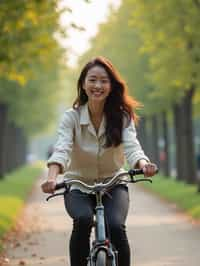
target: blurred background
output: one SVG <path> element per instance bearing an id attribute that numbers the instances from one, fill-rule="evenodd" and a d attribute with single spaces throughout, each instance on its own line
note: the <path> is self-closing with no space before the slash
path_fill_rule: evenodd
<path id="1" fill-rule="evenodd" d="M 82 67 L 91 57 L 99 55 L 105 56 L 112 61 L 127 82 L 130 94 L 137 98 L 145 106 L 136 112 L 141 116 L 137 128 L 138 136 L 145 151 L 152 161 L 158 164 L 164 176 L 179 180 L 195 185 L 200 192 L 200 57 L 200 34 L 199 30 L 200 20 L 200 1 L 196 0 L 147 1 L 143 0 L 95 0 L 91 1 L 77 0 L 56 0 L 44 1 L 32 0 L 30 1 L 1 1 L 0 12 L 0 179 L 3 179 L 5 175 L 23 165 L 39 160 L 46 160 L 56 139 L 56 131 L 61 115 L 66 108 L 71 107 L 76 94 L 76 82 Z"/>

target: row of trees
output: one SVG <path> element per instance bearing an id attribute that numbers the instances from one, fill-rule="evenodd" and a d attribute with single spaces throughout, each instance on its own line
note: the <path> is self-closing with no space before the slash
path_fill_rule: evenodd
<path id="1" fill-rule="evenodd" d="M 59 24 L 59 20 L 62 10 L 58 8 L 58 1 L 54 0 L 46 1 L 41 1 L 33 0 L 31 1 L 2 1 L 0 11 L 0 109 L 0 179 L 7 172 L 21 165 L 25 162 L 28 138 L 40 132 L 47 127 L 55 114 L 58 101 L 62 94 L 61 74 L 63 70 L 65 56 L 65 52 L 60 46 L 57 40 L 59 36 L 63 36 L 63 30 Z"/>
<path id="2" fill-rule="evenodd" d="M 108 22 L 101 25 L 98 33 L 91 43 L 91 47 L 80 59 L 80 66 L 93 56 L 99 55 L 103 55 L 110 59 L 118 68 L 127 82 L 131 93 L 144 104 L 144 108 L 140 111 L 141 117 L 140 126 L 139 130 L 143 145 L 152 160 L 160 164 L 160 159 L 166 161 L 162 165 L 164 173 L 168 176 L 170 175 L 170 166 L 169 161 L 170 157 L 169 150 L 170 145 L 168 136 L 170 127 L 174 127 L 174 144 L 176 148 L 176 161 L 177 179 L 185 180 L 188 183 L 194 183 L 198 181 L 197 177 L 193 129 L 193 119 L 199 117 L 200 85 L 200 34 L 198 29 L 200 22 L 200 3 L 198 0 L 156 1 L 151 0 L 147 1 L 143 0 L 124 0 L 118 11 L 113 11 Z M 160 156 L 160 151 L 165 156 Z M 161 144 L 157 141 L 160 139 Z"/>

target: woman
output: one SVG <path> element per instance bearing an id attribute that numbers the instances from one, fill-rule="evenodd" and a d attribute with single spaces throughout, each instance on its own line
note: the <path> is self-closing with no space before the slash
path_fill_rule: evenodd
<path id="1" fill-rule="evenodd" d="M 116 174 L 124 166 L 124 156 L 132 169 L 136 167 L 143 169 L 146 177 L 154 176 L 156 169 L 156 165 L 151 163 L 144 153 L 136 137 L 134 122 L 137 118 L 133 111 L 140 103 L 128 96 L 126 85 L 113 66 L 106 58 L 98 57 L 93 59 L 85 65 L 81 72 L 78 82 L 78 95 L 71 109 L 67 110 L 64 115 L 58 131 L 59 135 L 52 155 L 47 162 L 49 168 L 47 181 L 41 186 L 44 193 L 53 193 L 55 188 L 56 180 L 57 175 L 67 171 L 70 177 L 78 178 L 90 184 L 98 181 L 102 181 Z M 70 242 L 70 254 L 71 266 L 86 266 L 89 252 L 89 240 L 93 218 L 94 206 L 94 198 L 88 191 L 74 185 L 65 196 L 65 206 L 68 213 L 73 218 L 73 229 Z M 129 205 L 128 186 L 121 184 L 113 188 L 110 193 L 112 197 L 103 196 L 106 217 L 109 227 L 112 242 L 118 251 L 119 257 L 119 266 L 130 266 L 130 251 L 125 228 L 125 224 Z"/>

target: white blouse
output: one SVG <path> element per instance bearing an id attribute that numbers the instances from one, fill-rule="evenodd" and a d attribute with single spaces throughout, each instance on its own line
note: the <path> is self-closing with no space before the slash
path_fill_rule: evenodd
<path id="1" fill-rule="evenodd" d="M 122 143 L 117 147 L 104 148 L 105 140 L 105 118 L 104 116 L 97 134 L 90 119 L 87 103 L 77 109 L 72 108 L 66 111 L 63 116 L 58 131 L 58 138 L 54 148 L 54 152 L 47 162 L 47 166 L 53 163 L 58 163 L 61 167 L 61 171 L 71 178 L 77 178 L 89 184 L 100 181 L 106 178 L 114 176 L 118 172 L 122 170 L 126 159 L 130 167 L 134 168 L 140 158 L 149 161 L 148 157 L 144 153 L 136 136 L 136 131 L 133 120 L 128 126 L 123 128 Z"/>

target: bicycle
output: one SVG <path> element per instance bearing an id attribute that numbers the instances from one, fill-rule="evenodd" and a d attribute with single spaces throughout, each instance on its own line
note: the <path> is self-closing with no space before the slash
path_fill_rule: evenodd
<path id="1" fill-rule="evenodd" d="M 143 171 L 140 169 L 132 169 L 128 171 L 123 171 L 113 177 L 106 183 L 96 183 L 93 185 L 89 185 L 80 180 L 74 179 L 64 179 L 63 182 L 57 184 L 55 189 L 58 190 L 64 188 L 65 190 L 69 190 L 71 184 L 78 184 L 85 188 L 86 188 L 96 195 L 96 206 L 94 215 L 96 219 L 93 225 L 95 233 L 94 234 L 94 239 L 91 244 L 90 251 L 88 259 L 88 266 L 118 266 L 118 258 L 117 251 L 112 244 L 108 238 L 106 234 L 106 228 L 104 212 L 104 207 L 102 202 L 102 198 L 104 194 L 108 192 L 112 187 L 123 182 L 124 183 L 135 183 L 145 181 L 152 183 L 152 180 L 149 178 L 142 178 L 136 179 L 135 176 L 143 174 Z M 52 194 L 46 199 L 47 201 L 51 198 L 62 195 L 64 195 L 65 191 L 64 192 Z M 127 177 L 124 179 L 121 177 Z"/>

